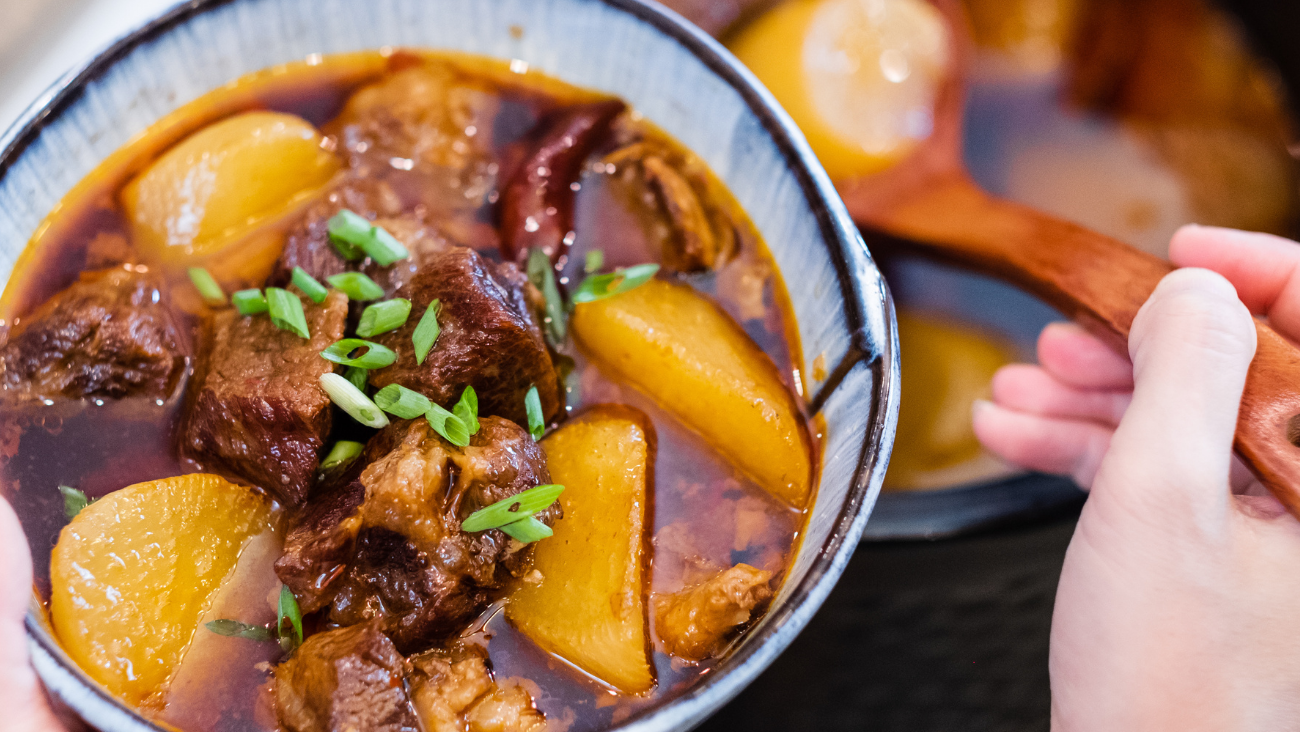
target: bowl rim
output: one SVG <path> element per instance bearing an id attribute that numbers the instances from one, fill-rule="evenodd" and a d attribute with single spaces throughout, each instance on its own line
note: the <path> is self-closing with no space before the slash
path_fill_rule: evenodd
<path id="1" fill-rule="evenodd" d="M 878 495 L 890 454 L 898 414 L 899 370 L 896 317 L 891 296 L 838 193 L 794 122 L 756 77 L 716 40 L 673 11 L 645 0 L 587 0 L 626 13 L 676 42 L 734 90 L 770 137 L 813 211 L 842 295 L 849 345 L 807 408 L 817 414 L 853 370 L 862 365 L 872 373 L 869 411 L 853 474 L 831 529 L 808 570 L 781 605 L 770 610 L 740 646 L 724 657 L 719 669 L 668 701 L 642 709 L 609 729 L 613 730 L 690 729 L 735 696 L 785 649 L 825 600 L 856 547 Z M 246 0 L 185 0 L 122 35 L 60 77 L 28 106 L 0 137 L 0 181 L 44 129 L 83 96 L 85 88 L 142 45 L 168 33 L 196 16 Z M 114 724 L 104 731 L 165 730 L 102 689 L 68 658 L 41 618 L 29 611 L 25 624 L 37 672 L 60 701 L 95 725 Z M 878 343 L 872 336 L 873 311 L 883 320 L 885 333 Z M 72 684 L 75 698 L 61 692 Z"/>

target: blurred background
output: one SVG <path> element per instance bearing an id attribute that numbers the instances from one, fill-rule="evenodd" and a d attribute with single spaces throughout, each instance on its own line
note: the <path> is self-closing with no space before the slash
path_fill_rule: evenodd
<path id="1" fill-rule="evenodd" d="M 1300 2 L 1252 0 L 897 0 L 664 0 L 666 4 L 722 41 L 759 76 L 790 112 L 837 184 L 882 175 L 915 153 L 934 130 L 935 106 L 948 79 L 960 77 L 967 92 L 962 134 L 967 167 L 981 187 L 1164 256 L 1170 234 L 1183 223 L 1217 224 L 1294 236 L 1298 206 L 1294 106 L 1300 78 Z M 1009 361 L 1032 359 L 1036 333 L 1058 314 L 1035 299 L 997 282 L 927 261 L 864 231 L 898 301 L 903 369 L 902 413 L 887 485 L 857 555 L 816 619 L 775 666 L 703 728 L 709 730 L 1046 730 L 1049 722 L 1048 635 L 1057 576 L 1084 494 L 1064 479 L 1021 472 L 982 452 L 969 427 L 970 403 L 986 395 L 993 371 Z M 66 71 L 175 2 L 171 0 L 0 0 L 0 121 L 5 127 Z"/>

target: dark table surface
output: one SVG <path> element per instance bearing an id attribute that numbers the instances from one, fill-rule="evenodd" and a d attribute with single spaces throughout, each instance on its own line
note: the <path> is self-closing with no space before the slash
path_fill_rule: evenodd
<path id="1" fill-rule="evenodd" d="M 1057 579 L 1077 513 L 1038 524 L 942 541 L 862 544 L 830 597 L 793 645 L 739 697 L 699 728 L 708 732 L 788 730 L 903 732 L 1000 732 L 1043 731 L 1049 728 L 1048 639 Z"/>

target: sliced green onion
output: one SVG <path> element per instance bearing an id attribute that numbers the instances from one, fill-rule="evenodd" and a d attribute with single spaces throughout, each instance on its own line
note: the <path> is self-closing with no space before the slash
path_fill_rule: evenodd
<path id="1" fill-rule="evenodd" d="M 253 288 L 235 292 L 230 298 L 240 314 L 246 316 L 268 312 L 268 304 L 266 298 L 259 289 Z"/>
<path id="2" fill-rule="evenodd" d="M 319 304 L 324 301 L 328 294 L 327 288 L 300 267 L 294 267 L 291 279 L 292 283 L 315 303 Z"/>
<path id="3" fill-rule="evenodd" d="M 356 459 L 361 453 L 364 447 L 363 443 L 352 441 L 341 441 L 335 443 L 326 457 L 320 464 L 319 471 L 324 472 L 346 465 Z"/>
<path id="4" fill-rule="evenodd" d="M 394 330 L 404 325 L 408 318 L 411 308 L 411 303 L 408 299 L 398 298 L 372 304 L 364 308 L 357 330 L 357 334 L 363 337 L 370 337 Z"/>
<path id="5" fill-rule="evenodd" d="M 343 376 L 358 389 L 364 392 L 366 388 L 368 381 L 369 370 L 367 369 L 354 366 L 349 366 Z"/>
<path id="6" fill-rule="evenodd" d="M 380 409 L 360 390 L 342 376 L 332 373 L 325 373 L 320 378 L 320 385 L 334 403 L 361 424 L 377 429 L 387 426 L 390 422 Z"/>
<path id="7" fill-rule="evenodd" d="M 344 208 L 328 221 L 329 239 L 340 255 L 349 261 L 357 261 L 363 259 L 366 254 L 354 243 L 365 239 L 373 226 L 370 221 L 350 210 Z"/>
<path id="8" fill-rule="evenodd" d="M 282 647 L 287 653 L 301 645 L 303 641 L 303 627 L 301 610 L 294 594 L 287 586 L 282 585 L 277 608 L 277 623 L 276 630 L 280 637 Z M 287 637 L 283 627 L 286 620 L 290 622 L 293 632 L 292 636 Z"/>
<path id="9" fill-rule="evenodd" d="M 462 522 L 462 531 L 477 532 L 497 528 L 533 515 L 547 508 L 555 502 L 564 489 L 564 485 L 554 484 L 547 484 L 533 487 L 476 511 Z"/>
<path id="10" fill-rule="evenodd" d="M 626 292 L 639 286 L 652 279 L 659 269 L 659 264 L 642 264 L 606 274 L 590 276 L 583 280 L 571 298 L 575 304 L 592 302 Z"/>
<path id="11" fill-rule="evenodd" d="M 328 277 L 327 282 L 343 292 L 352 300 L 361 301 L 377 300 L 384 295 L 384 290 L 365 274 L 357 272 L 346 272 Z"/>
<path id="12" fill-rule="evenodd" d="M 92 502 L 87 497 L 83 491 L 64 485 L 59 485 L 58 489 L 63 498 L 64 502 L 65 513 L 68 519 L 74 518 L 87 506 Z"/>
<path id="13" fill-rule="evenodd" d="M 435 344 L 440 334 L 440 327 L 437 318 L 441 308 L 439 299 L 434 299 L 429 305 L 417 326 L 412 337 L 417 363 L 422 365 L 428 354 Z"/>
<path id="14" fill-rule="evenodd" d="M 558 346 L 564 341 L 566 330 L 566 313 L 563 300 L 556 284 L 555 273 L 549 257 L 544 251 L 538 248 L 534 248 L 529 251 L 526 267 L 529 280 L 544 296 L 544 310 L 543 327 L 545 335 L 552 346 Z"/>
<path id="15" fill-rule="evenodd" d="M 386 266 L 408 257 L 409 253 L 399 241 L 383 228 L 374 225 L 362 216 L 350 210 L 344 209 L 329 220 L 328 225 L 331 239 L 344 257 L 351 260 L 359 259 L 358 252 L 363 252 L 381 266 Z"/>
<path id="16" fill-rule="evenodd" d="M 595 249 L 586 253 L 583 270 L 587 274 L 591 274 L 600 270 L 604 264 L 604 255 L 603 250 Z"/>
<path id="17" fill-rule="evenodd" d="M 273 631 L 265 625 L 252 625 L 229 619 L 218 619 L 206 623 L 205 627 L 210 631 L 218 635 L 229 637 L 239 637 L 257 641 L 269 641 L 275 638 Z"/>
<path id="18" fill-rule="evenodd" d="M 301 302 L 298 296 L 283 289 L 271 287 L 266 289 L 266 296 L 269 314 L 273 324 L 280 329 L 292 332 L 305 339 L 311 339 Z"/>
<path id="19" fill-rule="evenodd" d="M 464 423 L 470 435 L 476 434 L 481 427 L 477 417 L 478 411 L 478 402 L 476 393 L 472 386 L 467 386 L 458 402 L 453 408 L 452 413 Z"/>
<path id="20" fill-rule="evenodd" d="M 434 430 L 450 443 L 459 447 L 467 447 L 470 440 L 470 434 L 466 425 L 455 415 L 435 403 L 430 408 L 424 415 Z"/>
<path id="21" fill-rule="evenodd" d="M 220 286 L 212 275 L 206 269 L 199 267 L 190 267 L 188 271 L 189 278 L 206 303 L 210 305 L 224 305 L 227 301 L 226 297 Z"/>
<path id="22" fill-rule="evenodd" d="M 553 536 L 552 529 L 534 517 L 530 517 L 499 527 L 503 532 L 521 543 L 530 543 Z"/>
<path id="23" fill-rule="evenodd" d="M 379 390 L 374 397 L 375 404 L 385 411 L 400 418 L 411 419 L 421 416 L 430 410 L 432 403 L 428 398 L 417 392 L 397 384 L 391 384 Z"/>
<path id="24" fill-rule="evenodd" d="M 529 432 L 535 441 L 540 440 L 545 431 L 545 421 L 537 387 L 533 385 L 525 395 L 525 405 Z"/>
<path id="25" fill-rule="evenodd" d="M 393 235 L 381 227 L 375 226 L 371 230 L 369 239 L 359 245 L 373 260 L 381 266 L 387 266 L 409 257 L 409 252 Z"/>
<path id="26" fill-rule="evenodd" d="M 329 361 L 346 366 L 373 370 L 388 366 L 395 362 L 396 354 L 390 349 L 382 345 L 368 341 L 353 338 L 337 341 L 321 352 L 321 356 Z M 352 357 L 351 353 L 366 347 L 367 351 L 359 356 Z"/>

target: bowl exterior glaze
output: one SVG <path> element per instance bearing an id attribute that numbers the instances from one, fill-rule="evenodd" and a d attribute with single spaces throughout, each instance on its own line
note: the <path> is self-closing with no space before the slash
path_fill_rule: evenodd
<path id="1" fill-rule="evenodd" d="M 516 60 L 573 84 L 617 94 L 705 160 L 746 209 L 767 242 L 787 285 L 799 327 L 806 400 L 824 422 L 822 471 L 815 501 L 799 550 L 767 615 L 729 651 L 725 662 L 688 691 L 619 723 L 617 730 L 689 729 L 734 696 L 785 648 L 822 603 L 855 548 L 879 491 L 893 438 L 898 406 L 897 337 L 889 291 L 829 180 L 794 125 L 759 83 L 716 42 L 669 12 L 638 0 L 195 0 L 175 7 L 65 76 L 20 118 L 0 141 L 0 278 L 7 279 L 19 254 L 45 215 L 100 161 L 164 114 L 247 73 L 305 57 L 391 46 L 431 47 Z M 102 732 L 137 732 L 161 729 L 115 701 L 71 663 L 52 637 L 35 601 L 27 622 L 34 663 L 50 691 Z"/>

